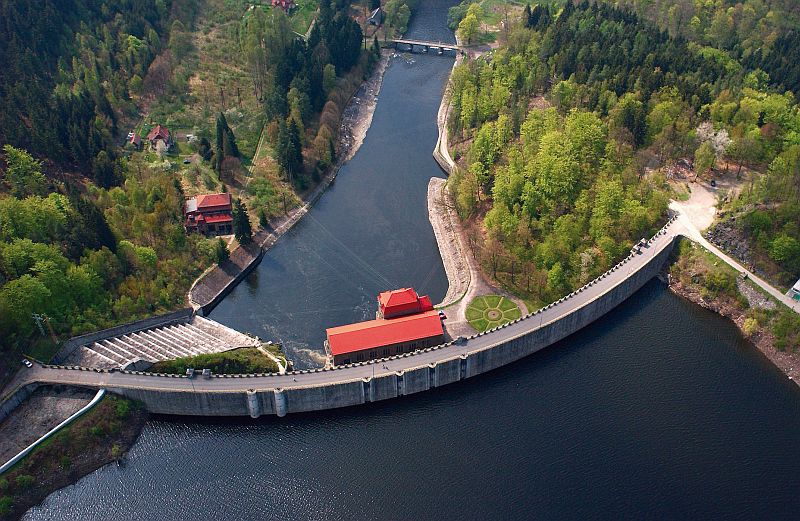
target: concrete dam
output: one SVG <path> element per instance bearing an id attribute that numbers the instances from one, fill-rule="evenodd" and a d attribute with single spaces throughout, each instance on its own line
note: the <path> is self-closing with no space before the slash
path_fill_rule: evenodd
<path id="1" fill-rule="evenodd" d="M 37 366 L 30 370 L 13 394 L 25 392 L 27 387 L 45 383 L 67 384 L 108 391 L 143 402 L 149 411 L 160 414 L 201 416 L 261 416 L 316 411 L 363 404 L 417 393 L 473 377 L 519 360 L 565 338 L 598 319 L 632 295 L 657 274 L 665 263 L 682 228 L 673 216 L 656 235 L 618 264 L 580 289 L 537 311 L 498 328 L 431 348 L 392 357 L 331 368 L 288 372 L 284 375 L 272 374 L 214 375 L 210 378 L 190 378 L 183 376 L 53 365 Z"/>

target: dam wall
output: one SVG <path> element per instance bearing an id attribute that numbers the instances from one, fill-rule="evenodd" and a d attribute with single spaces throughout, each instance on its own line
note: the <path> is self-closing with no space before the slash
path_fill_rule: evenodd
<path id="1" fill-rule="evenodd" d="M 293 372 L 283 376 L 257 375 L 217 375 L 208 380 L 199 380 L 191 387 L 174 390 L 158 383 L 175 378 L 188 385 L 188 379 L 184 376 L 121 371 L 120 376 L 132 375 L 152 381 L 153 385 L 102 385 L 110 391 L 143 402 L 149 411 L 159 414 L 209 416 L 245 416 L 278 415 L 325 410 L 379 401 L 414 394 L 476 376 L 511 363 L 560 341 L 600 318 L 640 289 L 643 285 L 656 276 L 668 259 L 674 244 L 674 237 L 670 237 L 644 264 L 628 267 L 628 258 L 584 288 L 597 284 L 616 272 L 625 277 L 605 291 L 570 312 L 544 323 L 536 323 L 543 318 L 543 312 L 581 294 L 583 288 L 538 311 L 509 324 L 465 339 L 462 352 L 457 342 L 376 362 L 376 366 L 401 359 L 411 365 L 417 357 L 421 365 L 372 376 L 353 377 L 354 369 L 367 369 L 371 365 L 365 362 L 327 370 L 319 369 Z M 323 383 L 303 385 L 304 380 L 319 380 L 325 376 Z M 280 387 L 287 377 L 296 382 L 292 386 Z M 530 327 L 512 329 L 521 322 Z M 102 372 L 83 369 L 88 375 Z M 469 349 L 472 343 L 477 344 L 475 349 Z"/>

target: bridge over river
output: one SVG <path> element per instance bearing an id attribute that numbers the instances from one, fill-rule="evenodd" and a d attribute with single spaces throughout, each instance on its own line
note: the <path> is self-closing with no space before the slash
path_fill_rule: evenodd
<path id="1" fill-rule="evenodd" d="M 16 394 L 22 395 L 41 384 L 69 384 L 96 389 L 102 389 L 142 401 L 152 413 L 209 416 L 259 416 L 263 414 L 283 415 L 290 413 L 329 409 L 388 399 L 423 391 L 475 376 L 510 363 L 540 350 L 572 334 L 601 317 L 633 294 L 658 273 L 667 259 L 677 236 L 685 233 L 684 227 L 673 218 L 637 252 L 632 254 L 608 271 L 579 290 L 535 312 L 502 327 L 435 347 L 394 357 L 333 368 L 290 372 L 283 375 L 216 375 L 209 378 L 189 378 L 185 376 L 46 365 L 26 370 L 16 388 Z"/>
<path id="2" fill-rule="evenodd" d="M 415 40 L 415 39 L 398 38 L 385 41 L 394 45 L 395 49 L 399 49 L 399 45 L 405 45 L 409 47 L 408 51 L 413 52 L 416 47 L 421 47 L 425 53 L 426 52 L 431 49 L 437 49 L 440 53 L 447 51 L 454 51 L 463 52 L 468 48 L 461 45 L 436 41 Z"/>

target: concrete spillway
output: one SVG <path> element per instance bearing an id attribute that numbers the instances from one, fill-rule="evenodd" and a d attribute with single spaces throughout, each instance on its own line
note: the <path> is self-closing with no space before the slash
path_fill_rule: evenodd
<path id="1" fill-rule="evenodd" d="M 458 341 L 404 355 L 334 368 L 292 372 L 282 375 L 219 375 L 208 379 L 125 371 L 110 372 L 102 370 L 60 366 L 37 367 L 28 372 L 26 383 L 59 383 L 101 388 L 144 402 L 152 413 L 210 416 L 255 416 L 266 414 L 281 416 L 290 413 L 322 410 L 355 405 L 413 394 L 475 376 L 505 365 L 536 352 L 572 334 L 596 320 L 628 298 L 658 273 L 670 254 L 676 237 L 683 229 L 672 219 L 639 253 L 634 253 L 602 275 L 579 290 L 535 312 L 504 326 Z"/>
<path id="2" fill-rule="evenodd" d="M 107 334 L 100 333 L 87 336 L 84 343 L 78 338 L 72 351 L 64 357 L 66 364 L 109 369 L 114 368 L 134 368 L 143 363 L 147 366 L 160 361 L 226 351 L 242 347 L 257 347 L 260 343 L 257 338 L 247 336 L 214 321 L 199 316 L 185 315 L 174 319 L 170 318 L 164 322 L 141 327 L 134 325 L 118 330 L 109 330 Z"/>

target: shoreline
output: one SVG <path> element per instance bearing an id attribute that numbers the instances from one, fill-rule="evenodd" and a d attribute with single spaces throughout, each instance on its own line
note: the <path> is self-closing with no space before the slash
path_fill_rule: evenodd
<path id="1" fill-rule="evenodd" d="M 195 311 L 213 308 L 258 262 L 272 245 L 307 213 L 334 180 L 342 166 L 352 159 L 363 143 L 372 121 L 385 73 L 391 58 L 391 52 L 382 52 L 381 57 L 371 75 L 354 93 L 343 112 L 337 143 L 339 157 L 331 170 L 315 188 L 303 197 L 304 204 L 294 209 L 274 226 L 272 231 L 260 230 L 254 236 L 254 242 L 260 251 L 255 253 L 254 248 L 239 247 L 235 251 L 244 254 L 241 265 L 234 265 L 238 272 L 234 275 L 217 265 L 209 268 L 194 281 L 188 293 L 188 302 Z M 87 457 L 83 463 L 62 474 L 53 476 L 48 485 L 17 506 L 12 515 L 23 515 L 30 508 L 40 503 L 51 493 L 72 484 L 87 475 L 119 458 L 108 459 L 106 454 L 100 452 L 91 457 Z M 218 271 L 228 279 L 209 301 L 197 303 L 192 295 L 196 288 L 202 285 L 204 280 Z M 123 458 L 136 442 L 147 418 L 147 413 L 139 414 L 124 435 L 118 438 Z"/>
<path id="2" fill-rule="evenodd" d="M 391 52 L 382 52 L 381 57 L 368 79 L 363 82 L 350 99 L 342 114 L 336 146 L 339 157 L 330 171 L 315 188 L 304 194 L 301 199 L 303 204 L 290 210 L 288 214 L 270 223 L 271 230 L 260 229 L 253 235 L 253 243 L 258 249 L 240 246 L 231 252 L 231 258 L 222 265 L 213 265 L 192 284 L 187 297 L 188 305 L 206 315 L 256 266 L 266 252 L 309 211 L 336 178 L 340 170 L 355 154 L 363 143 L 372 121 L 384 75 L 391 57 Z M 200 292 L 202 296 L 195 295 L 196 291 Z"/>
<path id="3" fill-rule="evenodd" d="M 29 488 L 13 491 L 14 500 L 9 512 L 0 519 L 20 519 L 32 508 L 40 504 L 51 494 L 76 482 L 108 464 L 114 463 L 123 464 L 131 448 L 136 442 L 150 414 L 142 407 L 134 404 L 121 417 L 117 406 L 123 399 L 113 396 L 106 396 L 96 407 L 65 428 L 63 432 L 54 436 L 49 444 L 43 444 L 2 475 L 10 482 L 23 475 L 31 476 L 34 480 Z M 89 430 L 94 427 L 101 428 L 100 437 Z M 82 448 L 84 443 L 90 443 L 89 450 Z M 115 422 L 119 425 L 115 430 L 109 425 Z"/>
<path id="4" fill-rule="evenodd" d="M 761 329 L 752 335 L 748 335 L 744 328 L 746 313 L 737 307 L 729 305 L 718 298 L 711 300 L 704 299 L 698 290 L 690 286 L 688 287 L 673 277 L 668 277 L 668 287 L 671 292 L 701 307 L 728 319 L 736 325 L 742 336 L 752 344 L 777 368 L 796 384 L 800 386 L 800 353 L 778 350 L 774 345 L 774 337 L 768 332 Z"/>

